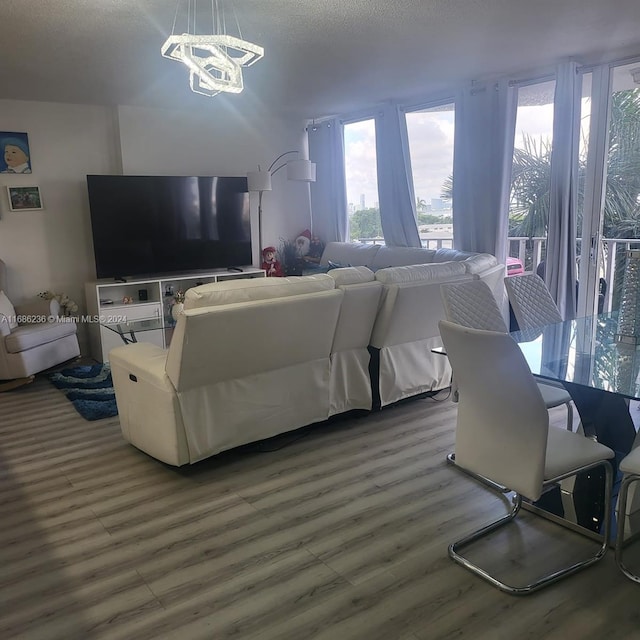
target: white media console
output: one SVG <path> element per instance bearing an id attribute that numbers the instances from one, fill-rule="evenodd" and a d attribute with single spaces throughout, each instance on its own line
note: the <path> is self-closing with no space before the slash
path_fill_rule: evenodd
<path id="1" fill-rule="evenodd" d="M 247 267 L 239 271 L 219 270 L 194 274 L 167 275 L 155 278 L 129 279 L 125 282 L 116 282 L 112 280 L 104 280 L 86 283 L 85 288 L 88 314 L 91 320 L 88 324 L 90 341 L 91 356 L 98 361 L 107 362 L 109 350 L 124 343 L 117 333 L 100 325 L 110 321 L 145 320 L 170 319 L 170 309 L 176 293 L 203 284 L 231 279 L 265 277 L 265 270 Z M 144 341 L 153 343 L 164 348 L 168 346 L 172 332 L 171 328 L 144 331 Z"/>

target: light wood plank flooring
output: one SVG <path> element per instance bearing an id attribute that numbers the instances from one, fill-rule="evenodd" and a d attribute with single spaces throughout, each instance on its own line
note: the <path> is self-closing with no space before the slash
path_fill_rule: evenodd
<path id="1" fill-rule="evenodd" d="M 505 511 L 505 501 L 444 462 L 454 443 L 455 404 L 418 399 L 363 418 L 351 418 L 295 433 L 300 437 L 284 447 L 254 446 L 221 455 L 188 468 L 174 469 L 156 461 L 122 441 L 117 418 L 93 422 L 83 420 L 59 391 L 41 377 L 29 386 L 0 395 L 0 639 L 102 639 L 385 640 L 569 638 L 640 638 L 640 587 L 626 580 L 615 568 L 612 551 L 600 564 L 530 597 L 506 596 L 454 564 L 447 558 L 447 543 Z M 527 513 L 522 523 L 498 535 L 477 553 L 508 574 L 522 572 L 521 562 L 501 562 L 495 551 L 537 555 L 533 570 L 543 570 L 562 557 L 589 552 L 592 544 Z M 558 410 L 558 425 L 564 424 L 564 409 Z"/>

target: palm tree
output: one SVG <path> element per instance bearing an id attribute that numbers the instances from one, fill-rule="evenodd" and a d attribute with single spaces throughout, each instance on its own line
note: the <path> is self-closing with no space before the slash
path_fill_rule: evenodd
<path id="1" fill-rule="evenodd" d="M 607 238 L 640 237 L 640 88 L 615 92 L 612 97 L 607 166 L 607 178 L 604 211 L 603 235 Z M 551 143 L 548 139 L 536 138 L 523 134 L 523 144 L 521 149 L 514 149 L 509 232 L 510 236 L 540 237 L 546 236 L 548 227 L 551 149 Z M 578 195 L 578 229 L 580 229 L 586 164 L 586 157 L 579 157 Z M 450 175 L 442 185 L 441 197 L 451 200 L 453 193 L 452 177 Z"/>

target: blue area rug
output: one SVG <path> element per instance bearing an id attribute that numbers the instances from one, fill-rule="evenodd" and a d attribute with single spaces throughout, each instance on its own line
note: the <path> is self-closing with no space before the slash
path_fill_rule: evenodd
<path id="1" fill-rule="evenodd" d="M 105 363 L 93 365 L 77 366 L 49 374 L 49 379 L 53 385 L 64 392 L 66 396 L 72 403 L 77 411 L 87 420 L 96 420 L 109 417 L 113 417 L 118 414 L 110 369 Z"/>

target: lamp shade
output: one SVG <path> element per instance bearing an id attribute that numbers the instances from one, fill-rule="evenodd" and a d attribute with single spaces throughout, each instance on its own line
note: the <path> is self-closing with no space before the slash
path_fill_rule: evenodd
<path id="1" fill-rule="evenodd" d="M 306 159 L 295 159 L 289 161 L 286 166 L 287 168 L 287 176 L 288 180 L 311 182 L 316 182 L 316 164 Z"/>
<path id="2" fill-rule="evenodd" d="M 248 191 L 253 192 L 272 191 L 271 178 L 271 173 L 268 171 L 247 172 Z"/>

